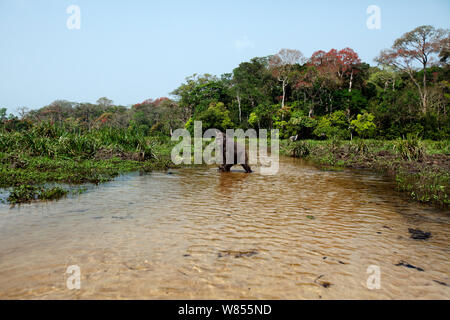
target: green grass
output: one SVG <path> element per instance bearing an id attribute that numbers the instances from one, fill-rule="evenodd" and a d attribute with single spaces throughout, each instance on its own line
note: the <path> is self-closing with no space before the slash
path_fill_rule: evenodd
<path id="1" fill-rule="evenodd" d="M 50 188 L 41 187 L 48 183 L 58 183 L 73 184 L 92 183 L 97 184 L 109 181 L 121 174 L 134 171 L 142 171 L 147 172 L 160 169 L 166 169 L 171 165 L 170 154 L 173 143 L 167 138 L 146 137 L 135 131 L 128 129 L 120 129 L 106 128 L 84 132 L 75 132 L 50 124 L 41 123 L 24 132 L 0 132 L 0 188 L 10 189 L 11 193 L 8 199 L 8 203 L 18 203 L 36 200 L 51 200 L 61 198 L 67 194 L 59 187 Z"/>

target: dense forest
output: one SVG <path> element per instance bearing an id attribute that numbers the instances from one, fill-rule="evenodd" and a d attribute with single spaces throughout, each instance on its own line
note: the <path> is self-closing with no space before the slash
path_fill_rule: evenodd
<path id="1" fill-rule="evenodd" d="M 317 51 L 307 58 L 299 50 L 283 49 L 278 53 L 267 57 L 257 57 L 242 63 L 230 73 L 217 76 L 206 74 L 189 76 L 186 81 L 172 92 L 173 98 L 150 99 L 129 107 L 114 105 L 113 101 L 103 97 L 94 104 L 58 100 L 38 110 L 29 110 L 25 107 L 18 108 L 18 116 L 6 116 L 6 109 L 0 109 L 0 118 L 5 130 L 19 130 L 28 128 L 34 122 L 49 122 L 62 125 L 71 130 L 91 129 L 106 126 L 137 129 L 144 135 L 170 135 L 172 130 L 185 126 L 190 129 L 194 120 L 203 121 L 203 128 L 254 128 L 279 129 L 281 138 L 299 135 L 300 139 L 326 139 L 335 138 L 347 140 L 357 136 L 362 138 L 393 139 L 414 135 L 423 139 L 441 140 L 450 138 L 450 119 L 448 108 L 450 96 L 449 41 L 449 31 L 428 26 L 421 26 L 405 34 L 394 42 L 391 48 L 381 51 L 376 60 L 377 66 L 372 66 L 360 59 L 357 52 L 350 48 Z"/>

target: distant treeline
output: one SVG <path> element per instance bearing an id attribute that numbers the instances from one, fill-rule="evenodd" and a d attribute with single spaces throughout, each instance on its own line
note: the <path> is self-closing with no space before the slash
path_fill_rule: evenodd
<path id="1" fill-rule="evenodd" d="M 0 109 L 0 119 L 5 130 L 19 130 L 37 122 L 50 122 L 63 125 L 69 130 L 90 130 L 105 126 L 136 129 L 146 135 L 169 135 L 175 129 L 182 127 L 191 128 L 194 120 L 203 121 L 203 129 L 252 128 L 279 129 L 282 138 L 298 135 L 303 139 L 349 139 L 355 136 L 366 138 L 393 139 L 404 137 L 411 134 L 421 138 L 438 140 L 450 138 L 450 117 L 448 113 L 450 97 L 450 71 L 448 61 L 450 49 L 449 31 L 428 26 L 421 26 L 405 34 L 394 42 L 392 47 L 381 52 L 376 59 L 377 67 L 361 61 L 357 53 L 349 47 L 341 50 L 318 51 L 306 59 L 299 50 L 284 49 L 272 56 L 255 58 L 241 64 L 231 72 L 218 77 L 207 74 L 191 76 L 180 86 L 172 92 L 174 99 L 163 98 L 145 101 L 134 105 L 130 108 L 114 105 L 113 101 L 101 97 L 96 104 L 80 103 L 58 100 L 38 110 L 18 109 L 19 116 L 6 116 L 6 109 Z"/>

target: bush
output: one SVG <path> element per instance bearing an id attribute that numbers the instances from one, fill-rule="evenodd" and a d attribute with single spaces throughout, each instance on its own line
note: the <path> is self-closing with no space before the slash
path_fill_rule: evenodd
<path id="1" fill-rule="evenodd" d="M 311 152 L 309 143 L 306 141 L 298 141 L 291 143 L 288 147 L 288 153 L 292 156 L 298 158 L 302 158 L 307 157 L 310 153 Z"/>
<path id="2" fill-rule="evenodd" d="M 334 138 L 339 139 L 348 139 L 350 136 L 350 132 L 348 128 L 348 124 L 345 112 L 341 111 L 337 111 L 332 114 L 321 117 L 314 131 L 314 133 L 317 137 L 330 139 Z"/>
<path id="3" fill-rule="evenodd" d="M 229 115 L 229 111 L 228 111 L 223 103 L 219 102 L 220 103 L 211 103 L 208 109 L 198 115 L 198 121 L 202 121 L 202 126 L 203 130 L 206 130 L 212 128 L 220 130 L 223 132 L 234 127 Z"/>
<path id="4" fill-rule="evenodd" d="M 357 119 L 352 121 L 351 122 L 351 128 L 356 131 L 359 136 L 363 138 L 370 138 L 376 135 L 376 128 L 377 128 L 374 122 L 375 116 L 370 113 L 365 112 L 362 114 L 358 114 Z"/>
<path id="5" fill-rule="evenodd" d="M 422 160 L 424 156 L 425 152 L 424 148 L 419 140 L 417 136 L 409 135 L 406 140 L 398 140 L 395 144 L 395 149 L 403 160 L 413 161 L 411 160 Z"/>
<path id="6" fill-rule="evenodd" d="M 299 135 L 303 138 L 311 138 L 314 130 L 317 125 L 317 120 L 313 118 L 307 116 L 301 111 L 295 111 L 292 115 L 288 123 L 287 129 L 288 131 L 288 135 L 291 136 Z"/>

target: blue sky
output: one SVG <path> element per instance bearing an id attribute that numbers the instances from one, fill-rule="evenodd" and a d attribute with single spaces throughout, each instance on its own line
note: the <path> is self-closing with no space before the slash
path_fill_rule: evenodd
<path id="1" fill-rule="evenodd" d="M 99 97 L 106 96 L 118 104 L 129 105 L 151 98 L 166 96 L 189 76 L 195 73 L 219 74 L 230 72 L 242 62 L 257 56 L 265 56 L 276 53 L 282 48 L 298 49 L 309 57 L 315 50 L 350 47 L 359 53 L 363 61 L 371 63 L 380 50 L 390 46 L 396 38 L 420 25 L 428 24 L 449 29 L 450 13 L 450 0 L 417 1 L 413 0 L 386 1 L 382 0 L 311 1 L 293 0 L 221 0 L 161 1 L 39 0 L 0 0 L 0 107 L 7 107 L 9 112 L 14 112 L 19 105 L 37 109 L 57 99 L 82 102 L 95 102 Z M 366 26 L 367 15 L 366 10 L 369 5 L 378 5 L 381 9 L 381 30 L 369 30 Z M 79 6 L 81 13 L 81 30 L 69 30 L 65 24 L 70 15 L 66 13 L 67 7 L 73 4 Z"/>

